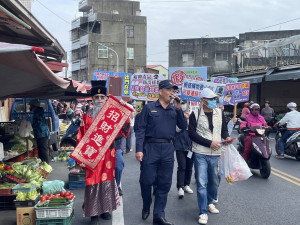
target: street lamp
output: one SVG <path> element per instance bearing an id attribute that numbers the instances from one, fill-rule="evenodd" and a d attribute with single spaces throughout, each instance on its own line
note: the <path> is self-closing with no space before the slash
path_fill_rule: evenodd
<path id="1" fill-rule="evenodd" d="M 117 74 L 119 71 L 119 58 L 117 52 L 111 48 L 102 44 L 98 42 L 96 43 L 99 45 L 105 47 L 109 49 L 115 53 L 117 58 Z"/>

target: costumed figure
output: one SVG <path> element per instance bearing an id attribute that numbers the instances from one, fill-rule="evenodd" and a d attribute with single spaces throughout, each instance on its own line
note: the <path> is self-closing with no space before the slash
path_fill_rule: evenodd
<path id="1" fill-rule="evenodd" d="M 98 224 L 98 215 L 107 220 L 111 219 L 111 215 L 109 213 L 117 208 L 120 204 L 118 189 L 115 178 L 116 154 L 115 142 L 113 143 L 104 155 L 94 170 L 85 169 L 86 173 L 86 179 L 85 194 L 83 208 L 85 217 L 91 217 L 91 224 L 96 225 Z M 82 116 L 82 120 L 78 134 L 77 143 L 78 144 L 105 103 L 107 92 L 105 85 L 106 81 L 92 81 L 92 88 L 91 92 L 93 100 L 93 107 L 89 109 L 89 111 Z M 130 122 L 128 118 L 114 141 L 128 136 L 130 131 Z M 127 104 L 121 100 L 121 105 Z"/>

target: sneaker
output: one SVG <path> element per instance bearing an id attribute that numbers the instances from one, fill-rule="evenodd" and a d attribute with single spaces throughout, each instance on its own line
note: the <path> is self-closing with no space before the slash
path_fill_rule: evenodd
<path id="1" fill-rule="evenodd" d="M 284 154 L 280 154 L 276 156 L 277 158 L 282 159 L 284 158 Z"/>
<path id="2" fill-rule="evenodd" d="M 208 207 L 208 211 L 211 213 L 215 214 L 219 213 L 219 211 L 215 206 L 214 204 L 209 204 Z"/>
<path id="3" fill-rule="evenodd" d="M 184 196 L 184 192 L 182 188 L 179 188 L 178 192 L 178 196 L 181 200 Z"/>
<path id="4" fill-rule="evenodd" d="M 199 224 L 207 224 L 208 220 L 208 215 L 206 214 L 202 214 L 200 215 L 198 220 Z"/>
<path id="5" fill-rule="evenodd" d="M 214 205 L 216 203 L 218 203 L 218 199 L 219 198 L 213 200 Z"/>
<path id="6" fill-rule="evenodd" d="M 191 194 L 193 193 L 193 190 L 188 186 L 190 185 L 187 185 L 183 188 L 184 192 Z"/>

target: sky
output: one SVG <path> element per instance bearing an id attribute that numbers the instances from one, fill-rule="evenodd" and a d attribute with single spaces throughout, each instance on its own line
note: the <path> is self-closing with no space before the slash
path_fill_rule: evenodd
<path id="1" fill-rule="evenodd" d="M 140 0 L 141 15 L 147 17 L 147 65 L 155 65 L 159 64 L 168 67 L 168 40 L 173 39 L 200 38 L 208 35 L 210 37 L 228 37 L 237 36 L 241 33 L 257 31 L 272 31 L 300 29 L 300 1 L 290 0 L 185 0 Z M 71 44 L 70 37 L 71 21 L 82 15 L 78 10 L 78 4 L 79 0 L 32 0 L 32 13 L 59 42 L 68 53 L 68 63 L 71 64 L 70 59 Z"/>

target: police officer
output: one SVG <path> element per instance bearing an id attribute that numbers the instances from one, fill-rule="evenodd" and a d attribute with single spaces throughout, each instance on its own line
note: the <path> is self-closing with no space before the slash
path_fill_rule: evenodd
<path id="1" fill-rule="evenodd" d="M 172 177 L 174 162 L 174 148 L 173 141 L 176 130 L 176 125 L 183 130 L 187 128 L 187 121 L 181 108 L 180 99 L 177 97 L 174 98 L 174 90 L 179 88 L 169 80 L 164 80 L 159 83 L 159 99 L 156 101 L 145 105 L 140 115 L 139 124 L 136 134 L 136 159 L 141 162 L 140 184 L 143 202 L 142 219 L 145 220 L 148 218 L 150 211 L 150 206 L 152 201 L 151 194 L 151 187 L 155 181 L 157 184 L 153 214 L 153 224 L 158 225 L 171 225 L 174 223 L 168 222 L 165 218 L 165 214 L 164 210 L 166 206 L 168 193 L 172 183 Z M 174 105 L 170 104 L 170 103 L 173 98 L 174 100 Z"/>

